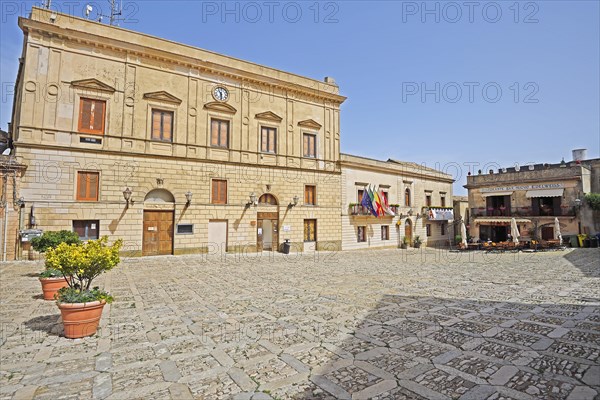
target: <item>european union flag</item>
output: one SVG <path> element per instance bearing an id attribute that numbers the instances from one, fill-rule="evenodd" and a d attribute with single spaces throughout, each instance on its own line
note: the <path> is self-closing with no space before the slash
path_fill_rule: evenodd
<path id="1" fill-rule="evenodd" d="M 378 215 L 377 211 L 374 208 L 369 194 L 368 189 L 364 189 L 363 196 L 361 201 L 361 205 L 367 208 L 371 214 L 377 217 Z"/>

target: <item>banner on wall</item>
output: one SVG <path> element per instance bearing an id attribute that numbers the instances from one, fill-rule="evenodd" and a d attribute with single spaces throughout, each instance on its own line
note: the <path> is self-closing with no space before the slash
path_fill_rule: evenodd
<path id="1" fill-rule="evenodd" d="M 454 218 L 453 213 L 453 209 L 451 208 L 430 208 L 427 210 L 427 214 L 428 220 L 435 221 L 442 221 L 453 220 Z"/>

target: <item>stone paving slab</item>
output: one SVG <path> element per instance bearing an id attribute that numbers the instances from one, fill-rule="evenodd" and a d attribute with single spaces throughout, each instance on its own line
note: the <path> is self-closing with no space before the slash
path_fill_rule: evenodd
<path id="1" fill-rule="evenodd" d="M 40 299 L 41 287 L 34 275 L 42 269 L 41 263 L 17 262 L 0 264 L 0 399 L 379 399 L 600 399 L 600 253 L 596 248 L 544 253 L 460 254 L 431 249 L 414 249 L 290 255 L 249 255 L 157 257 L 124 260 L 119 267 L 96 282 L 112 292 L 117 300 L 104 311 L 98 335 L 80 340 L 64 339 L 57 305 Z"/>

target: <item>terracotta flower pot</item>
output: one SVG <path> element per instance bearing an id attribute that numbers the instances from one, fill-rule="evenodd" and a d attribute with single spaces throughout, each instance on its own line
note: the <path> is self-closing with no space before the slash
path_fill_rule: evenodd
<path id="1" fill-rule="evenodd" d="M 59 303 L 58 306 L 60 310 L 64 327 L 64 333 L 65 337 L 74 339 L 94 335 L 96 332 L 106 300 L 84 303 Z"/>
<path id="2" fill-rule="evenodd" d="M 55 300 L 54 296 L 58 291 L 60 289 L 68 286 L 68 282 L 67 278 L 62 277 L 50 278 L 40 278 L 39 279 L 41 283 L 43 292 L 44 300 Z"/>

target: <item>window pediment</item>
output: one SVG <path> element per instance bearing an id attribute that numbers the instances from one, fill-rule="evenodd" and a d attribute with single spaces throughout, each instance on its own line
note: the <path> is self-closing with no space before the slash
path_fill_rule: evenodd
<path id="1" fill-rule="evenodd" d="M 237 111 L 234 107 L 228 104 L 220 102 L 214 102 L 206 103 L 204 106 L 205 109 L 215 111 L 226 113 L 235 114 Z"/>
<path id="2" fill-rule="evenodd" d="M 94 78 L 89 79 L 77 80 L 71 82 L 71 86 L 82 89 L 102 91 L 106 92 L 113 93 L 117 90 L 116 89 L 107 84 L 104 83 Z"/>
<path id="3" fill-rule="evenodd" d="M 268 112 L 259 113 L 255 115 L 255 118 L 258 119 L 267 120 L 277 122 L 281 122 L 283 118 L 274 113 L 270 111 L 266 111 Z"/>
<path id="4" fill-rule="evenodd" d="M 311 119 L 306 119 L 308 120 L 305 120 L 298 122 L 298 126 L 312 129 L 319 130 L 321 129 L 322 125 L 315 121 Z"/>
<path id="5" fill-rule="evenodd" d="M 144 99 L 148 99 L 166 102 L 172 103 L 178 105 L 182 103 L 182 100 L 171 94 L 165 91 L 156 91 L 158 92 L 153 92 L 145 93 L 143 97 Z"/>

